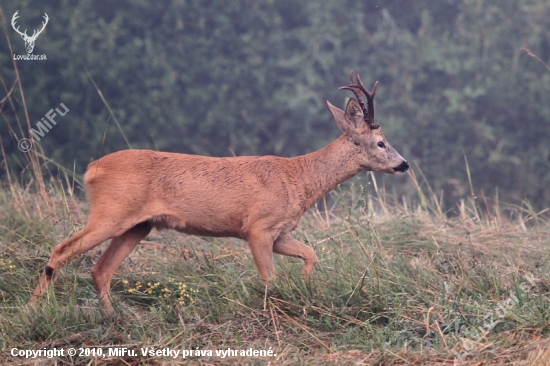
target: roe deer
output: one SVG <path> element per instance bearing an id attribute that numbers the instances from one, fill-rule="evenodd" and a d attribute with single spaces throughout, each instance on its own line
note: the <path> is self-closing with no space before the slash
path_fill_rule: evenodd
<path id="1" fill-rule="evenodd" d="M 326 102 L 333 117 L 343 134 L 327 146 L 315 152 L 292 158 L 271 156 L 211 157 L 144 150 L 124 150 L 107 155 L 89 164 L 85 177 L 91 206 L 88 222 L 84 229 L 55 247 L 30 301 L 32 303 L 44 295 L 55 274 L 70 260 L 108 240 L 112 240 L 93 268 L 92 275 L 100 298 L 108 314 L 114 311 L 110 298 L 110 283 L 115 272 L 134 248 L 153 229 L 174 229 L 184 233 L 197 235 L 240 238 L 247 241 L 261 278 L 266 284 L 274 275 L 273 253 L 301 258 L 304 262 L 303 275 L 309 276 L 317 260 L 316 254 L 312 248 L 294 239 L 289 233 L 296 228 L 303 213 L 339 184 L 364 170 L 394 173 L 407 171 L 409 165 L 387 142 L 379 126 L 374 120 L 373 99 L 377 84 L 371 93 L 364 88 L 358 73 L 354 84 L 352 71 L 350 85 L 340 88 L 353 91 L 358 100 L 350 99 L 344 111 Z M 367 96 L 368 108 L 363 102 L 361 92 Z"/>

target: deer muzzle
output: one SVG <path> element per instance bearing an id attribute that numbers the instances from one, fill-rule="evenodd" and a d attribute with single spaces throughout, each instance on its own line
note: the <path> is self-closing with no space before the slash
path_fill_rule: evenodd
<path id="1" fill-rule="evenodd" d="M 409 165 L 407 161 L 403 160 L 403 162 L 398 166 L 394 168 L 393 167 L 394 172 L 404 173 L 409 169 Z"/>

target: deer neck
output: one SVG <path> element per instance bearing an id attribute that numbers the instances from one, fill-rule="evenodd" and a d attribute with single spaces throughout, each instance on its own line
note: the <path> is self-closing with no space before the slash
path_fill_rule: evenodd
<path id="1" fill-rule="evenodd" d="M 343 135 L 330 144 L 317 151 L 304 155 L 295 158 L 301 173 L 301 177 L 304 182 L 302 195 L 302 207 L 306 210 L 332 190 L 340 183 L 352 177 L 362 170 L 360 166 L 354 162 L 350 155 L 352 154 L 346 141 L 346 137 Z"/>

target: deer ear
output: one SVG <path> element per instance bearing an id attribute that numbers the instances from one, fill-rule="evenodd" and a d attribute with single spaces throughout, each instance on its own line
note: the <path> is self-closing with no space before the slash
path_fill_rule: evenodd
<path id="1" fill-rule="evenodd" d="M 326 103 L 336 123 L 340 129 L 344 132 L 348 132 L 349 128 L 348 129 L 347 123 L 345 119 L 345 112 L 342 110 L 333 105 L 327 100 Z"/>
<path id="2" fill-rule="evenodd" d="M 345 118 L 346 122 L 351 128 L 355 129 L 359 129 L 365 124 L 364 119 L 364 115 L 362 110 L 358 102 L 354 99 L 350 99 L 348 102 L 345 113 Z"/>

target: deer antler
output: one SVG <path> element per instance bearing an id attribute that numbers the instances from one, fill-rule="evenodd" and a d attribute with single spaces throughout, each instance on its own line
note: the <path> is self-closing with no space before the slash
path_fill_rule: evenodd
<path id="1" fill-rule="evenodd" d="M 16 29 L 16 19 L 19 18 L 18 13 L 18 11 L 16 11 L 12 18 L 11 24 L 13 28 L 16 32 L 22 36 L 26 35 L 26 29 L 24 33 L 23 34 L 20 30 L 19 32 L 19 27 L 18 25 Z"/>
<path id="2" fill-rule="evenodd" d="M 42 22 L 43 26 L 41 30 L 40 31 L 34 30 L 32 36 L 28 36 L 26 32 L 27 30 L 26 28 L 24 32 L 19 31 L 19 27 L 18 25 L 16 29 L 16 19 L 18 19 L 19 18 L 18 11 L 16 11 L 12 18 L 12 20 L 11 24 L 14 30 L 19 34 L 24 37 L 28 39 L 36 39 L 40 33 L 44 30 L 49 20 L 49 18 L 47 14 L 46 14 L 42 17 L 46 20 Z"/>
<path id="3" fill-rule="evenodd" d="M 49 18 L 47 14 L 45 13 L 46 14 L 42 17 L 45 19 L 45 23 L 44 21 L 42 22 L 43 26 L 41 30 L 36 34 L 36 38 L 44 30 L 49 20 Z M 36 29 L 33 33 L 33 36 L 31 37 L 35 37 L 35 35 Z"/>
<path id="4" fill-rule="evenodd" d="M 375 82 L 372 92 L 369 92 L 363 85 L 360 78 L 359 73 L 356 73 L 356 77 L 357 83 L 354 83 L 353 78 L 353 69 L 350 74 L 350 85 L 341 87 L 340 86 L 339 91 L 344 89 L 352 91 L 355 95 L 363 111 L 364 115 L 364 120 L 371 129 L 376 129 L 380 126 L 374 122 L 374 107 L 373 100 L 376 90 L 378 83 L 378 81 Z M 363 93 L 367 96 L 368 109 L 365 105 L 362 98 L 362 93 Z"/>

